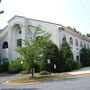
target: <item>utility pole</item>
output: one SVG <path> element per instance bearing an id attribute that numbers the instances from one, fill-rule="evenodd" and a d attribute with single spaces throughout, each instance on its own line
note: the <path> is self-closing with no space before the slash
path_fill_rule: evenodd
<path id="1" fill-rule="evenodd" d="M 0 11 L 0 14 L 3 14 L 4 12 L 5 11 Z M 1 0 L 0 0 L 0 4 L 1 2 Z"/>

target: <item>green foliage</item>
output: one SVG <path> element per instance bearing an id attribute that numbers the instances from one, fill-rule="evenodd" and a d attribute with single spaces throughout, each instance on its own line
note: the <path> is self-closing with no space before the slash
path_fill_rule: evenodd
<path id="1" fill-rule="evenodd" d="M 67 42 L 66 42 L 62 44 L 60 48 L 60 54 L 61 58 L 68 59 L 69 58 L 73 59 L 73 55 L 69 45 Z"/>
<path id="2" fill-rule="evenodd" d="M 74 60 L 73 59 L 73 55 L 69 45 L 66 41 L 65 43 L 62 44 L 60 50 L 60 71 L 71 71 L 73 68 L 73 64 Z"/>
<path id="3" fill-rule="evenodd" d="M 35 72 L 40 72 L 40 65 L 38 63 L 34 63 Z"/>
<path id="4" fill-rule="evenodd" d="M 14 62 L 13 60 L 9 66 L 9 68 L 8 72 L 13 74 L 18 73 L 22 70 L 21 61 L 19 60 L 14 60 Z"/>
<path id="5" fill-rule="evenodd" d="M 42 71 L 38 74 L 43 75 L 47 75 L 50 74 L 46 71 Z"/>
<path id="6" fill-rule="evenodd" d="M 31 68 L 29 63 L 25 60 L 20 60 L 24 62 L 23 63 L 21 66 L 22 66 L 22 70 L 28 72 L 30 71 L 30 67 Z"/>
<path id="7" fill-rule="evenodd" d="M 62 71 L 71 71 L 73 68 L 73 60 L 71 59 L 66 59 L 68 60 L 64 60 L 60 65 L 61 66 L 60 69 Z"/>
<path id="8" fill-rule="evenodd" d="M 90 50 L 85 48 L 82 48 L 80 52 L 80 59 L 82 66 L 90 66 Z"/>
<path id="9" fill-rule="evenodd" d="M 76 61 L 73 61 L 73 68 L 71 69 L 75 70 L 80 69 L 82 67 L 80 63 Z"/>
<path id="10" fill-rule="evenodd" d="M 34 65 L 34 60 L 36 60 L 36 61 L 40 59 L 40 54 L 44 53 L 43 52 L 44 44 L 44 42 L 48 42 L 51 35 L 50 33 L 46 33 L 43 31 L 42 30 L 40 25 L 36 26 L 29 26 L 25 27 L 28 29 L 26 31 L 27 35 L 26 40 L 23 40 L 23 45 L 24 43 L 25 47 L 17 48 L 17 50 L 16 51 L 21 55 L 23 59 L 28 61 L 28 62 L 31 66 L 32 69 Z M 32 75 L 33 77 L 33 73 L 32 71 Z"/>
<path id="11" fill-rule="evenodd" d="M 8 70 L 9 62 L 7 61 L 3 61 L 1 65 L 0 66 L 0 72 L 7 72 Z"/>
<path id="12" fill-rule="evenodd" d="M 59 50 L 57 46 L 51 41 L 48 42 L 47 43 L 46 41 L 44 50 L 43 54 L 44 58 L 43 56 L 44 63 L 45 67 L 44 65 L 45 69 L 43 70 L 49 70 L 47 71 L 53 72 L 58 71 L 58 69 L 57 67 L 55 71 L 54 66 L 54 64 L 58 65 L 59 61 L 60 63 L 59 58 Z M 47 63 L 47 60 L 50 59 L 50 64 Z"/>
<path id="13" fill-rule="evenodd" d="M 30 71 L 30 67 L 31 68 L 29 63 L 25 60 L 19 59 L 15 59 L 17 60 L 13 60 L 11 63 L 10 65 L 9 63 L 9 68 L 8 72 L 11 73 L 15 74 L 13 73 L 20 73 L 18 72 L 24 73 L 28 73 Z M 20 63 L 23 62 L 22 64 Z"/>

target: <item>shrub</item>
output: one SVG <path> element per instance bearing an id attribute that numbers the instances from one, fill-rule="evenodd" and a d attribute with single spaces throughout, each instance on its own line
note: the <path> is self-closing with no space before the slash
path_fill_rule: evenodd
<path id="1" fill-rule="evenodd" d="M 61 66 L 61 71 L 71 71 L 73 68 L 73 62 L 75 62 L 71 59 L 68 59 L 64 62 L 63 63 Z"/>
<path id="2" fill-rule="evenodd" d="M 79 62 L 75 61 L 73 63 L 73 70 L 80 69 L 81 68 L 81 64 Z"/>
<path id="3" fill-rule="evenodd" d="M 61 64 L 61 71 L 68 71 L 75 70 L 81 68 L 81 64 L 78 62 L 71 59 L 66 59 L 68 60 L 64 62 L 62 66 Z"/>
<path id="4" fill-rule="evenodd" d="M 2 67 L 3 71 L 3 72 L 7 72 L 8 71 L 9 63 L 8 61 L 3 61 Z"/>
<path id="5" fill-rule="evenodd" d="M 80 59 L 82 66 L 90 66 L 90 49 L 82 48 L 80 52 Z"/>
<path id="6" fill-rule="evenodd" d="M 7 61 L 3 61 L 1 65 L 0 66 L 0 72 L 7 72 L 8 70 L 9 62 Z"/>
<path id="7" fill-rule="evenodd" d="M 14 62 L 13 60 L 11 64 L 9 64 L 9 68 L 8 72 L 14 74 L 19 72 L 23 69 L 22 68 L 20 60 L 14 60 Z"/>
<path id="8" fill-rule="evenodd" d="M 43 75 L 47 75 L 50 74 L 46 71 L 42 71 L 38 74 Z"/>
<path id="9" fill-rule="evenodd" d="M 25 60 L 23 60 L 22 69 L 24 71 L 29 72 L 30 70 L 30 64 Z"/>
<path id="10" fill-rule="evenodd" d="M 38 63 L 34 63 L 35 72 L 40 72 L 40 65 Z"/>
<path id="11" fill-rule="evenodd" d="M 69 45 L 67 42 L 65 42 L 61 45 L 60 52 L 60 71 L 71 71 L 73 67 L 73 61 L 74 63 L 73 56 L 73 55 Z"/>

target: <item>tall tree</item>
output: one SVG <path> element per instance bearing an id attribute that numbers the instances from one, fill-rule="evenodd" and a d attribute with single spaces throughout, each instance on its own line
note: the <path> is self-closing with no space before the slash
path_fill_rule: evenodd
<path id="1" fill-rule="evenodd" d="M 33 68 L 34 64 L 34 61 L 38 60 L 40 57 L 40 55 L 43 55 L 43 48 L 45 48 L 44 42 L 49 42 L 49 41 L 51 34 L 50 33 L 46 33 L 44 30 L 43 32 L 40 25 L 36 26 L 29 26 L 25 28 L 27 28 L 26 31 L 27 35 L 26 33 L 27 37 L 26 40 L 22 41 L 25 43 L 22 43 L 26 46 L 24 47 L 18 48 L 17 51 L 23 58 L 24 59 L 28 61 L 32 67 L 32 76 L 34 76 L 34 72 Z"/>
<path id="2" fill-rule="evenodd" d="M 84 66 L 90 66 L 90 50 L 85 48 L 82 48 L 80 52 L 80 61 L 83 67 Z"/>
<path id="3" fill-rule="evenodd" d="M 60 50 L 60 63 L 61 61 L 60 65 L 61 69 L 60 67 L 61 71 L 67 71 L 72 70 L 73 59 L 73 55 L 69 45 L 67 42 L 65 42 L 61 45 Z"/>
<path id="4" fill-rule="evenodd" d="M 50 70 L 48 71 L 53 72 L 58 71 L 58 67 L 59 59 L 59 50 L 57 46 L 51 41 L 47 42 L 46 42 L 45 46 L 46 44 L 46 48 L 44 48 L 44 62 L 46 70 Z M 56 65 L 56 68 L 54 70 L 54 65 Z M 48 63 L 48 58 L 50 61 L 50 63 Z"/>

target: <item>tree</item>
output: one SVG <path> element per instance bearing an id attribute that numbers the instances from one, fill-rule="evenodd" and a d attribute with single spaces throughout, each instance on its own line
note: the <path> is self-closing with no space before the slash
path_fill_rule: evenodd
<path id="1" fill-rule="evenodd" d="M 69 45 L 67 42 L 65 42 L 61 45 L 60 52 L 60 67 L 61 71 L 67 71 L 72 70 L 73 59 L 73 55 Z"/>
<path id="2" fill-rule="evenodd" d="M 83 67 L 84 66 L 90 66 L 90 50 L 85 48 L 82 48 L 80 52 L 80 61 Z"/>
<path id="3" fill-rule="evenodd" d="M 73 55 L 69 45 L 67 42 L 64 42 L 61 46 L 60 50 L 62 58 L 65 58 L 63 59 L 68 58 L 69 58 L 73 59 Z"/>
<path id="4" fill-rule="evenodd" d="M 48 71 L 53 72 L 58 71 L 58 67 L 59 59 L 59 50 L 57 46 L 51 41 L 47 42 L 46 42 L 45 46 L 46 44 L 46 48 L 44 48 L 44 55 L 43 53 L 44 59 L 43 58 L 44 61 L 44 65 L 46 66 L 44 66 L 46 70 L 50 70 Z M 47 63 L 47 60 L 50 59 L 50 63 Z M 56 65 L 56 69 L 54 69 L 54 65 Z"/>
<path id="5" fill-rule="evenodd" d="M 34 70 L 33 69 L 34 65 L 34 61 L 38 60 L 39 59 L 41 54 L 43 54 L 43 48 L 45 48 L 44 42 L 49 42 L 49 41 L 51 34 L 50 33 L 46 33 L 44 30 L 43 32 L 40 25 L 36 26 L 27 26 L 26 29 L 27 27 L 26 32 L 27 37 L 26 40 L 23 40 L 24 43 L 22 43 L 26 46 L 24 47 L 18 48 L 17 51 L 23 58 L 23 59 L 27 60 L 30 64 L 32 68 L 32 76 L 34 76 Z"/>

